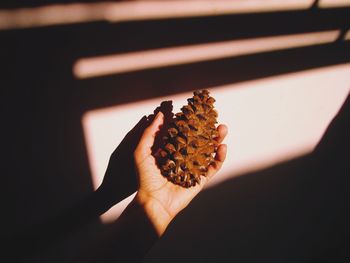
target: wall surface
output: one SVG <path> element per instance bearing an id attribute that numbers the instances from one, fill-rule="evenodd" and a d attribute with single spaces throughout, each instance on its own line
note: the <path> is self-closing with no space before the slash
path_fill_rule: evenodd
<path id="1" fill-rule="evenodd" d="M 2 232 L 6 238 L 6 250 L 15 262 L 21 258 L 25 262 L 68 262 L 101 232 L 106 231 L 111 221 L 117 218 L 136 190 L 136 181 L 122 176 L 117 177 L 116 200 L 103 207 L 91 197 L 102 181 L 110 155 L 143 115 L 149 115 L 164 101 L 172 101 L 174 112 L 178 111 L 195 89 L 208 89 L 216 99 L 220 122 L 229 125 L 229 134 L 226 140 L 229 150 L 224 167 L 211 183 L 171 224 L 165 234 L 146 256 L 144 262 L 232 262 L 338 262 L 343 258 L 349 259 L 349 172 L 349 150 L 350 32 L 350 3 L 346 1 L 265 1 L 221 1 L 152 1 L 84 2 L 72 6 L 73 1 L 13 1 L 0 3 L 0 52 L 2 123 L 3 202 Z"/>

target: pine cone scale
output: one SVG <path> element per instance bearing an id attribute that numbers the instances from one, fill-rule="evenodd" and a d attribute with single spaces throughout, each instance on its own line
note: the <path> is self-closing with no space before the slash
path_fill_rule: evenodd
<path id="1" fill-rule="evenodd" d="M 217 149 L 218 142 L 215 139 L 218 135 L 216 128 L 217 118 L 218 114 L 214 108 L 215 99 L 209 95 L 209 91 L 203 90 L 201 91 L 195 91 L 192 98 L 187 99 L 188 103 L 181 108 L 181 112 L 175 114 L 175 118 L 171 124 L 167 132 L 168 136 L 163 137 L 164 146 L 160 153 L 162 159 L 161 172 L 171 182 L 186 188 L 199 184 L 201 180 L 201 176 L 206 176 L 209 167 L 214 161 L 214 155 Z"/>

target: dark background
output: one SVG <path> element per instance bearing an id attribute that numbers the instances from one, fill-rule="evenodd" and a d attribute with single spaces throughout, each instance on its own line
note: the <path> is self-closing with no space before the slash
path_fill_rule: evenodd
<path id="1" fill-rule="evenodd" d="M 80 118 L 88 110 L 165 95 L 303 70 L 348 62 L 350 58 L 350 44 L 340 39 L 334 43 L 217 60 L 134 72 L 78 81 L 72 74 L 72 65 L 77 58 L 181 45 L 336 29 L 347 30 L 350 24 L 350 7 L 321 10 L 313 8 L 304 11 L 236 15 L 132 22 L 113 24 L 101 22 L 27 29 L 0 31 L 0 77 L 2 118 L 1 123 L 4 185 L 2 185 L 2 231 L 10 258 L 17 262 L 19 254 L 27 262 L 67 262 L 90 240 L 107 227 L 98 220 L 99 209 L 89 203 L 93 190 Z M 204 261 L 255 262 L 329 262 L 350 262 L 349 191 L 349 104 L 348 99 L 314 153 L 264 170 L 227 181 L 202 193 L 172 223 L 166 233 L 146 257 L 146 262 Z M 1 1 L 0 8 L 46 5 L 52 1 Z"/>

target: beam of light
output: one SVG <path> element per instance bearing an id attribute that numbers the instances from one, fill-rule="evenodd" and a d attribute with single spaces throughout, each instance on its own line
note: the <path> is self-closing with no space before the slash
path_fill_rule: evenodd
<path id="1" fill-rule="evenodd" d="M 229 133 L 225 141 L 228 146 L 228 156 L 222 169 L 206 187 L 210 187 L 239 175 L 268 167 L 295 157 L 311 152 L 320 140 L 331 120 L 339 110 L 350 91 L 350 63 L 327 67 L 235 84 L 209 88 L 212 95 L 217 99 L 216 106 L 219 113 L 219 123 L 225 123 L 229 128 Z M 83 115 L 82 122 L 87 149 L 93 184 L 95 189 L 101 184 L 108 162 L 110 155 L 126 134 L 138 121 L 142 116 L 150 114 L 163 101 L 172 99 L 175 113 L 182 107 L 188 97 L 192 96 L 192 92 L 187 92 L 170 96 L 156 98 L 135 103 L 131 103 L 107 108 L 88 111 Z M 134 196 L 130 196 L 102 215 L 102 221 L 107 222 L 117 218 Z"/>
<path id="2" fill-rule="evenodd" d="M 318 7 L 321 8 L 334 8 L 345 7 L 350 6 L 350 0 L 320 0 L 318 4 Z"/>
<path id="3" fill-rule="evenodd" d="M 165 19 L 204 16 L 209 16 L 244 13 L 271 12 L 291 10 L 304 10 L 309 8 L 312 4 L 314 0 L 285 0 L 281 1 L 271 0 L 266 0 L 262 1 L 256 0 L 237 0 L 233 1 L 221 0 L 211 1 L 207 0 L 197 1 L 188 0 L 184 1 L 171 0 L 173 1 L 144 1 L 122 2 L 104 2 L 92 4 L 85 3 L 53 5 L 49 5 L 40 7 L 28 8 L 10 9 L 0 10 L 0 30 L 58 25 L 98 21 L 119 22 L 142 20 Z"/>
<path id="4" fill-rule="evenodd" d="M 350 30 L 348 30 L 344 37 L 344 40 L 349 41 L 350 39 Z"/>
<path id="5" fill-rule="evenodd" d="M 78 59 L 73 66 L 73 72 L 76 77 L 82 79 L 87 78 L 128 72 L 138 70 L 183 64 L 224 58 L 278 50 L 322 44 L 334 42 L 337 38 L 339 34 L 339 30 L 326 31 L 282 36 L 264 37 L 242 40 L 235 40 L 212 43 L 192 45 L 158 49 L 154 50 L 133 52 L 121 54 Z"/>
<path id="6" fill-rule="evenodd" d="M 129 12 L 128 14 L 124 13 L 116 6 L 110 9 L 108 15 L 108 19 L 113 22 L 131 20 L 163 19 L 166 18 L 176 18 L 202 16 L 207 16 L 231 14 L 248 13 L 269 12 L 306 9 L 312 5 L 313 0 L 286 0 L 282 1 L 270 0 L 266 0 L 262 1 L 258 0 L 241 0 L 229 1 L 225 0 L 213 1 L 161 1 L 157 2 L 151 1 L 143 2 L 141 1 L 134 5 L 129 5 L 125 11 Z"/>
<path id="7" fill-rule="evenodd" d="M 46 26 L 70 24 L 105 20 L 105 15 L 108 4 L 103 3 L 101 4 L 80 4 L 52 5 L 30 8 L 24 8 L 4 10 L 0 10 L 0 30 L 23 28 L 39 27 Z"/>

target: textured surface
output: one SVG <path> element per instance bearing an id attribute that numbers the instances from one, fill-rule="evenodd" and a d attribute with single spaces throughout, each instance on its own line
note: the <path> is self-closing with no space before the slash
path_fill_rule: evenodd
<path id="1" fill-rule="evenodd" d="M 209 91 L 204 90 L 200 91 L 195 91 L 193 97 L 188 99 L 188 105 L 181 107 L 181 112 L 177 113 L 167 132 L 167 136 L 164 137 L 164 146 L 160 153 L 161 161 L 160 160 L 162 174 L 174 183 L 184 187 L 190 187 L 200 183 L 200 176 L 206 176 L 208 167 L 214 160 L 213 155 L 217 148 L 217 143 L 215 139 L 218 135 L 216 129 L 217 118 L 218 114 L 214 108 L 215 99 L 209 95 Z"/>

